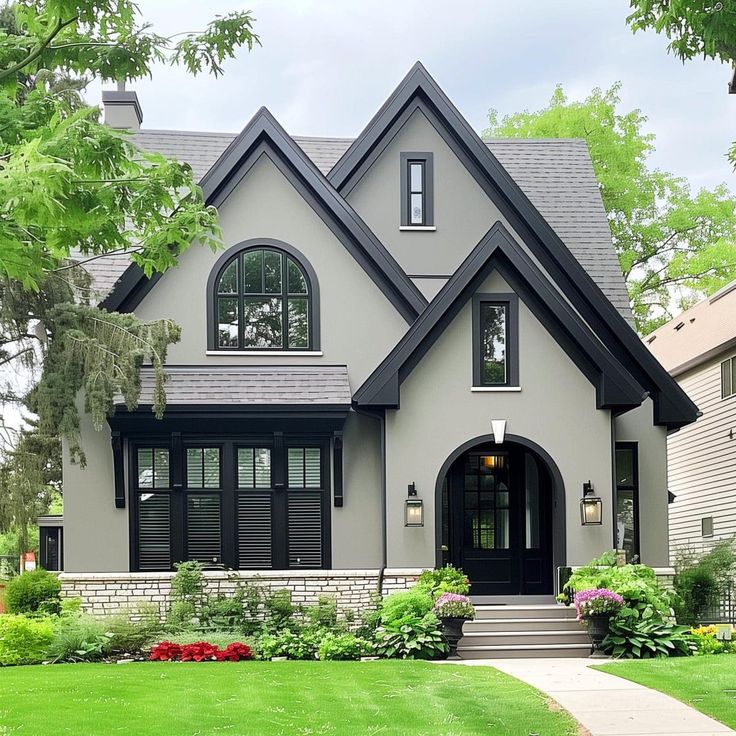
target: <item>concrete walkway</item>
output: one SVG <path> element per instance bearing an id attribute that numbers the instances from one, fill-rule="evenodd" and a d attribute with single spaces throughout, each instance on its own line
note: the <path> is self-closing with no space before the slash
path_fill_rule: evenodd
<path id="1" fill-rule="evenodd" d="M 518 659 L 466 660 L 461 664 L 492 666 L 535 687 L 555 700 L 595 736 L 719 736 L 736 732 L 679 701 L 661 693 L 612 675 L 591 669 L 590 665 L 606 661 L 574 658 L 554 659 Z"/>

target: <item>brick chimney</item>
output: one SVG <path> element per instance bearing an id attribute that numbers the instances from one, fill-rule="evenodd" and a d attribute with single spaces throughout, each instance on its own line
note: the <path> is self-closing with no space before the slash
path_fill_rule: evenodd
<path id="1" fill-rule="evenodd" d="M 125 81 L 118 81 L 116 90 L 102 91 L 102 99 L 104 114 L 104 123 L 113 128 L 140 129 L 143 118 L 142 112 L 137 95 L 134 91 L 125 91 Z"/>

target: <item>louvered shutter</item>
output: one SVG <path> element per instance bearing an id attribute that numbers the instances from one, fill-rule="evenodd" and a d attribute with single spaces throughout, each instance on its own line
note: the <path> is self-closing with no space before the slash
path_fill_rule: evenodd
<path id="1" fill-rule="evenodd" d="M 187 494 L 187 559 L 196 560 L 205 565 L 219 564 L 222 560 L 221 525 L 221 499 L 219 494 Z"/>
<path id="2" fill-rule="evenodd" d="M 288 531 L 288 559 L 290 567 L 318 568 L 322 566 L 322 503 L 323 493 L 301 492 L 289 492 L 287 501 Z"/>
<path id="3" fill-rule="evenodd" d="M 248 493 L 238 495 L 237 508 L 237 535 L 238 565 L 240 569 L 267 569 L 272 567 L 272 498 L 270 493 Z"/>
<path id="4" fill-rule="evenodd" d="M 151 494 L 140 494 L 138 501 L 138 566 L 140 570 L 160 570 L 165 571 L 171 569 L 170 496 L 166 493 L 155 493 Z"/>

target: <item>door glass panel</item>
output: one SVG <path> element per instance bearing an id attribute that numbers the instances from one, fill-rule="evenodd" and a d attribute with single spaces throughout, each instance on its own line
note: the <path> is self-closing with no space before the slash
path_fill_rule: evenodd
<path id="1" fill-rule="evenodd" d="M 495 549 L 508 549 L 510 546 L 509 542 L 510 522 L 508 509 L 497 509 L 495 514 L 496 526 Z"/>
<path id="2" fill-rule="evenodd" d="M 525 543 L 526 549 L 537 549 L 541 548 L 540 531 L 540 492 L 538 467 L 534 457 L 527 453 L 525 457 Z"/>
<path id="3" fill-rule="evenodd" d="M 482 511 L 476 516 L 477 522 L 477 549 L 494 549 L 495 545 L 495 533 L 494 516 L 492 511 Z"/>
<path id="4" fill-rule="evenodd" d="M 510 500 L 507 456 L 501 453 L 485 455 L 476 455 L 468 457 L 464 466 L 464 547 L 478 550 L 506 549 L 509 547 L 510 529 L 509 504 Z"/>

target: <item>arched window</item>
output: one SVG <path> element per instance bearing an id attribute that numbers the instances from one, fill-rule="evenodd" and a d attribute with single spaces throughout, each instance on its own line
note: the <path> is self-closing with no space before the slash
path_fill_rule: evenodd
<path id="1" fill-rule="evenodd" d="M 277 247 L 252 247 L 240 251 L 228 259 L 219 270 L 214 285 L 215 348 L 221 350 L 310 350 L 314 348 L 313 311 L 313 285 L 307 271 L 293 255 Z"/>

